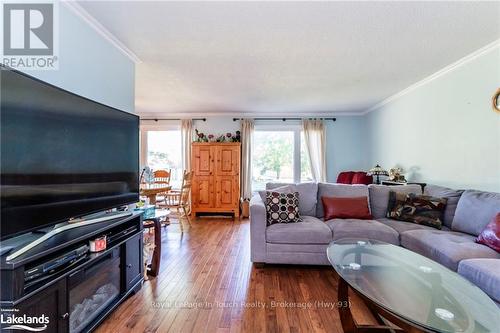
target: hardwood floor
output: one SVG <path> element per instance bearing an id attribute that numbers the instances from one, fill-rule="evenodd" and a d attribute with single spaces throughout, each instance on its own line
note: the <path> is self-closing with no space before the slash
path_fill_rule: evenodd
<path id="1" fill-rule="evenodd" d="M 266 265 L 262 268 L 255 268 L 250 261 L 249 220 L 199 219 L 192 222 L 193 226 L 181 234 L 178 224 L 172 224 L 162 231 L 162 260 L 159 276 L 144 283 L 143 288 L 120 306 L 100 326 L 96 332 L 286 332 L 342 332 L 336 305 L 338 276 L 331 267 L 315 266 Z M 354 297 L 353 312 L 359 323 L 373 323 L 368 310 Z"/>

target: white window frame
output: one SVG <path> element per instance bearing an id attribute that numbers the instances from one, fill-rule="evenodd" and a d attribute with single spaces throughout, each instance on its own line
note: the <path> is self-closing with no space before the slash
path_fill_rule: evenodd
<path id="1" fill-rule="evenodd" d="M 148 142 L 148 131 L 181 131 L 181 126 L 180 122 L 170 122 L 160 121 L 152 124 L 148 122 L 148 123 L 140 122 L 140 163 L 141 167 L 145 167 L 147 164 Z"/>
<path id="2" fill-rule="evenodd" d="M 255 123 L 255 130 L 260 132 L 264 131 L 275 132 L 285 131 L 294 133 L 294 140 L 293 163 L 293 171 L 294 183 L 301 183 L 301 136 L 302 128 L 301 124 L 293 123 L 278 124 L 274 123 Z"/>

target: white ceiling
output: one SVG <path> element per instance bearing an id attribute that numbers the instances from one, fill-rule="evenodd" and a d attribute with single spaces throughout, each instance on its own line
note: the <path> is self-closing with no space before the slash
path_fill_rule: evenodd
<path id="1" fill-rule="evenodd" d="M 308 115 L 335 114 L 347 112 L 358 113 L 495 40 L 500 38 L 500 2 L 207 2 L 84 1 L 79 4 L 142 60 L 136 67 L 136 112 L 144 114 L 186 115 L 227 114 L 271 115 L 286 114 Z"/>

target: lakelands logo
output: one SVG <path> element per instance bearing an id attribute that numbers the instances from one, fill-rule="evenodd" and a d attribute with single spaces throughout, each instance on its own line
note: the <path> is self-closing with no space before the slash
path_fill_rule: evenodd
<path id="1" fill-rule="evenodd" d="M 0 323 L 2 326 L 2 330 L 24 330 L 34 332 L 41 332 L 47 329 L 49 322 L 49 318 L 43 314 L 39 316 L 28 316 L 26 315 L 18 316 L 15 314 L 10 314 L 6 315 L 1 313 L 0 318 Z"/>
<path id="2" fill-rule="evenodd" d="M 3 20 L 2 29 L 2 63 L 7 66 L 18 69 L 24 69 L 49 70 L 58 69 L 58 1 L 53 1 L 36 2 L 36 0 L 31 2 L 11 1 L 7 1 L 3 2 L 1 16 Z"/>

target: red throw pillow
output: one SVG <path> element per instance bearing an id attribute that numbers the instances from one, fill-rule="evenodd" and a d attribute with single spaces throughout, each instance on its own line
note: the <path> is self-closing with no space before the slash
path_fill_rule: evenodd
<path id="1" fill-rule="evenodd" d="M 353 171 L 349 171 L 347 172 L 343 172 L 339 173 L 337 180 L 337 183 L 346 184 L 351 184 L 354 173 Z"/>
<path id="2" fill-rule="evenodd" d="M 324 220 L 326 221 L 335 218 L 342 218 L 365 219 L 372 219 L 368 206 L 368 197 L 321 197 L 322 201 L 324 210 Z"/>
<path id="3" fill-rule="evenodd" d="M 500 252 L 500 211 L 494 218 L 486 227 L 481 233 L 476 240 L 477 243 L 483 244 L 499 252 Z"/>

